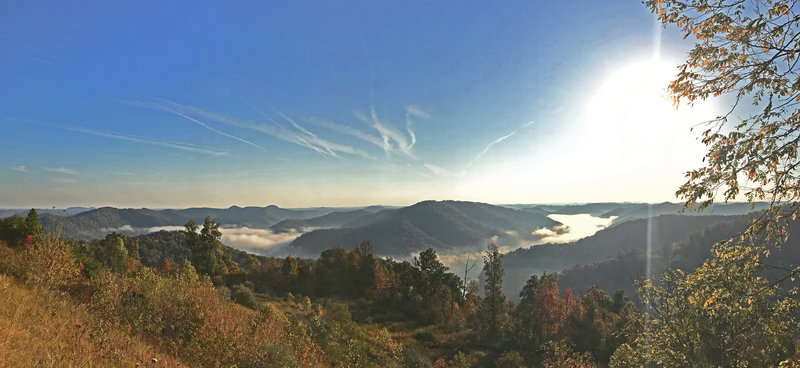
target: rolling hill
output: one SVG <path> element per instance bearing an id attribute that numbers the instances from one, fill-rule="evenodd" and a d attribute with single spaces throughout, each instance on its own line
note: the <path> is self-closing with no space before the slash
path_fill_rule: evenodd
<path id="1" fill-rule="evenodd" d="M 628 221 L 602 230 L 591 236 L 568 244 L 543 244 L 524 249 L 518 249 L 505 255 L 503 260 L 505 272 L 503 288 L 507 296 L 514 299 L 529 277 L 534 274 L 539 275 L 544 272 L 557 273 L 581 265 L 592 264 L 623 255 L 635 251 L 646 252 L 649 243 L 653 249 L 660 249 L 685 240 L 696 233 L 701 232 L 710 227 L 731 224 L 730 228 L 740 232 L 749 221 L 750 216 L 698 216 L 662 215 L 648 219 L 640 219 Z M 608 277 L 619 275 L 619 271 L 611 267 L 604 269 Z M 708 241 L 708 248 L 719 238 Z M 708 254 L 698 255 L 701 262 Z M 573 290 L 586 290 L 574 285 Z"/>
<path id="2" fill-rule="evenodd" d="M 432 247 L 440 251 L 456 250 L 471 251 L 482 249 L 488 241 L 504 241 L 537 240 L 530 232 L 539 228 L 546 227 L 550 228 L 561 224 L 543 215 L 481 203 L 452 201 L 425 201 L 401 209 L 382 211 L 355 227 L 315 230 L 300 236 L 290 244 L 290 252 L 311 255 L 319 254 L 322 250 L 335 246 L 350 248 L 364 241 L 368 241 L 372 244 L 374 253 L 383 256 L 395 256 L 406 257 L 413 253 Z"/>
<path id="3" fill-rule="evenodd" d="M 336 211 L 320 216 L 305 220 L 295 219 L 284 220 L 270 227 L 275 233 L 294 231 L 302 233 L 317 229 L 348 227 L 347 225 L 351 223 L 363 221 L 370 221 L 369 219 L 374 217 L 375 214 L 364 209 L 359 210 L 347 211 Z"/>
<path id="4" fill-rule="evenodd" d="M 56 216 L 45 213 L 39 218 L 46 230 L 59 232 L 65 237 L 80 240 L 85 240 L 101 238 L 110 232 L 115 231 L 132 235 L 159 229 L 154 228 L 182 226 L 190 220 L 201 223 L 206 216 L 216 219 L 221 225 L 236 226 L 245 226 L 257 228 L 267 228 L 279 222 L 290 218 L 299 219 L 307 219 L 320 216 L 335 211 L 329 208 L 295 209 L 285 209 L 273 205 L 265 207 L 243 207 L 233 206 L 226 209 L 204 208 L 191 208 L 178 210 L 125 209 L 106 207 L 85 211 L 72 216 Z"/>
<path id="5" fill-rule="evenodd" d="M 652 249 L 650 259 L 650 275 L 656 279 L 668 269 L 679 269 L 690 272 L 700 266 L 710 255 L 712 245 L 716 242 L 734 237 L 749 225 L 751 216 L 734 216 L 728 221 L 711 225 L 685 236 L 681 241 L 670 243 L 662 243 Z M 559 284 L 569 285 L 575 290 L 584 290 L 593 284 L 605 290 L 623 290 L 627 294 L 632 296 L 636 294 L 634 280 L 646 277 L 648 260 L 646 249 L 636 248 L 598 262 L 576 266 L 562 271 L 559 276 Z M 763 261 L 766 266 L 765 275 L 770 280 L 783 272 L 773 272 L 776 268 L 787 267 L 800 262 L 800 247 L 795 236 L 800 235 L 800 226 L 795 222 L 789 229 L 791 235 L 788 242 L 779 249 L 773 249 Z"/>

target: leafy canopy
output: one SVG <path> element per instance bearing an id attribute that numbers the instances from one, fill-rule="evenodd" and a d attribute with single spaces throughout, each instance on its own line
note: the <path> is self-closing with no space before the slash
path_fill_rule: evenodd
<path id="1" fill-rule="evenodd" d="M 800 181 L 798 150 L 800 139 L 800 75 L 797 70 L 800 53 L 800 15 L 795 1 L 785 0 L 752 1 L 732 0 L 645 0 L 645 5 L 665 24 L 673 24 L 697 41 L 669 88 L 674 103 L 686 102 L 690 103 L 716 96 L 725 96 L 732 99 L 730 110 L 708 122 L 701 141 L 709 147 L 703 167 L 687 172 L 687 181 L 676 194 L 686 201 L 686 207 L 706 208 L 719 196 L 726 201 L 744 197 L 751 202 L 765 200 L 771 201 L 773 205 L 764 217 L 748 230 L 750 236 L 767 233 L 775 241 L 786 237 L 785 225 L 797 216 Z"/>

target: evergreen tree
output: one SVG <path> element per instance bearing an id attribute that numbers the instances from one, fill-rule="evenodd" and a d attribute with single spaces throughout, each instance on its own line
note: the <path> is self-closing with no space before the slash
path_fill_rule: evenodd
<path id="1" fill-rule="evenodd" d="M 483 270 L 485 279 L 484 288 L 485 297 L 484 302 L 485 314 L 487 322 L 487 336 L 490 341 L 496 341 L 502 337 L 502 317 L 505 307 L 505 297 L 502 291 L 502 284 L 504 273 L 502 262 L 503 253 L 502 255 L 495 244 L 490 243 L 483 256 L 484 262 Z"/>
<path id="2" fill-rule="evenodd" d="M 519 343 L 523 346 L 531 347 L 539 345 L 536 339 L 538 328 L 538 319 L 536 315 L 536 299 L 539 287 L 539 278 L 535 275 L 531 275 L 519 295 L 520 299 L 519 303 L 516 308 L 514 313 L 515 321 L 515 333 Z"/>
<path id="3" fill-rule="evenodd" d="M 26 219 L 27 235 L 31 235 L 34 237 L 39 237 L 43 235 L 43 228 L 39 221 L 38 215 L 35 209 L 32 208 L 28 213 Z"/>

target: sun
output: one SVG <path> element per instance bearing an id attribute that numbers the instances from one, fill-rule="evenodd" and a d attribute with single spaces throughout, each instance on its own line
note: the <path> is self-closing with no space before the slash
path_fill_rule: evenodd
<path id="1" fill-rule="evenodd" d="M 651 158 L 660 156 L 666 160 L 677 159 L 685 157 L 697 157 L 704 147 L 696 140 L 698 131 L 692 131 L 693 127 L 715 117 L 713 102 L 704 102 L 691 106 L 674 106 L 666 88 L 676 75 L 678 62 L 672 62 L 658 58 L 644 58 L 627 63 L 610 73 L 594 92 L 585 107 L 584 124 L 590 124 L 594 139 L 603 140 L 622 154 L 628 153 L 628 157 L 634 161 L 637 157 L 648 158 L 647 164 L 654 164 Z"/>

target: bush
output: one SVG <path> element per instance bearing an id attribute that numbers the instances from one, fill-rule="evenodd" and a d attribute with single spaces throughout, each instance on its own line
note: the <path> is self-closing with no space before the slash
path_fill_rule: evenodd
<path id="1" fill-rule="evenodd" d="M 230 292 L 230 296 L 231 300 L 239 304 L 249 308 L 255 308 L 257 304 L 253 291 L 249 288 L 241 284 L 233 286 Z"/>
<path id="2" fill-rule="evenodd" d="M 402 358 L 402 363 L 403 367 L 410 368 L 429 368 L 433 366 L 429 358 L 422 349 L 416 346 L 412 345 L 408 345 L 403 349 Z"/>
<path id="3" fill-rule="evenodd" d="M 520 368 L 524 367 L 524 362 L 522 357 L 518 351 L 509 351 L 502 354 L 495 363 L 497 368 Z"/>
<path id="4" fill-rule="evenodd" d="M 303 327 L 292 324 L 283 313 L 270 305 L 263 306 L 258 311 L 250 310 L 219 298 L 216 289 L 207 277 L 199 278 L 193 268 L 183 265 L 171 275 L 161 274 L 149 268 L 143 268 L 133 277 L 126 277 L 105 272 L 92 281 L 94 311 L 103 318 L 157 343 L 166 351 L 175 351 L 187 364 L 203 366 L 268 366 L 307 367 L 320 365 L 323 360 L 322 351 L 313 343 Z"/>
<path id="5" fill-rule="evenodd" d="M 412 337 L 418 341 L 423 342 L 434 344 L 438 342 L 438 340 L 433 332 L 429 329 L 422 329 L 412 334 Z"/>
<path id="6" fill-rule="evenodd" d="M 31 248 L 18 248 L 0 247 L 0 272 L 14 277 L 18 280 L 28 284 L 39 285 L 52 289 L 69 289 L 81 281 L 80 269 L 76 263 L 70 246 L 61 241 L 57 235 L 48 235 L 36 238 Z"/>

